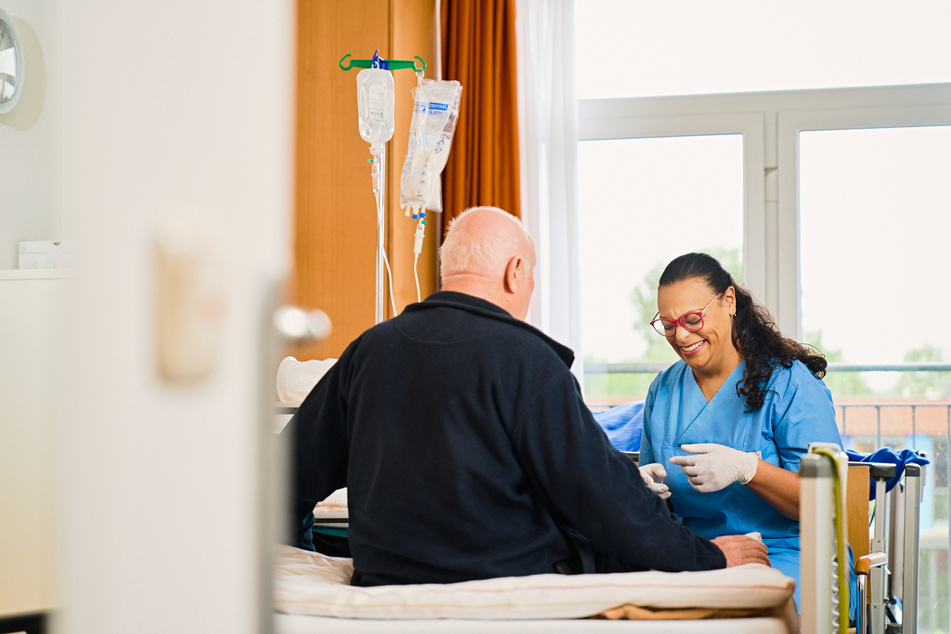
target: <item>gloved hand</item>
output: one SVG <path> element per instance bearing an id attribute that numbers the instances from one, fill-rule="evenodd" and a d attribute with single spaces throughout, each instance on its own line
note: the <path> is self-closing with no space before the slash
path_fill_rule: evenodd
<path id="1" fill-rule="evenodd" d="M 669 498 L 671 494 L 667 485 L 662 483 L 667 474 L 665 469 L 661 463 L 651 463 L 638 468 L 641 476 L 648 488 L 655 492 L 662 500 Z"/>
<path id="2" fill-rule="evenodd" d="M 736 481 L 746 485 L 756 473 L 759 459 L 757 453 L 746 453 L 723 445 L 711 443 L 699 443 L 697 444 L 685 444 L 680 447 L 685 451 L 696 455 L 670 457 L 670 463 L 682 466 L 690 484 L 696 490 L 702 492 L 712 492 L 721 490 Z"/>

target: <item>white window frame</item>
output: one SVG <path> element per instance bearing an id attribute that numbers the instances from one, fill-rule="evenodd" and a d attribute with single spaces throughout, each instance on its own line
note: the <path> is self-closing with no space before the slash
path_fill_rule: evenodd
<path id="1" fill-rule="evenodd" d="M 742 134 L 744 153 L 743 266 L 744 284 L 770 310 L 783 334 L 801 340 L 801 247 L 799 205 L 799 133 L 805 131 L 951 125 L 951 83 L 919 85 L 686 96 L 579 100 L 579 141 L 733 134 Z"/>

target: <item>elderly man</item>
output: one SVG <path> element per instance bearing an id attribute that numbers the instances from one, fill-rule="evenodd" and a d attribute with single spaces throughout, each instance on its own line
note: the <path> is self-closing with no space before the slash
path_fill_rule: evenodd
<path id="1" fill-rule="evenodd" d="M 310 548 L 314 505 L 339 487 L 348 487 L 350 544 L 355 570 L 353 584 L 438 583 L 552 572 L 611 572 L 653 569 L 671 571 L 712 569 L 752 562 L 768 563 L 764 546 L 745 536 L 725 536 L 709 542 L 686 530 L 647 486 L 632 461 L 613 448 L 583 402 L 570 368 L 574 353 L 524 322 L 534 285 L 535 252 L 531 237 L 516 218 L 497 208 L 484 207 L 467 210 L 451 226 L 441 251 L 442 290 L 360 335 L 310 393 L 283 434 L 293 443 L 296 546 Z"/>

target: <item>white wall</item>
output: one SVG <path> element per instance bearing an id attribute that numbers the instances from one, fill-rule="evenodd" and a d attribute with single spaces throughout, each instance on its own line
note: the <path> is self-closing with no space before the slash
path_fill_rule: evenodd
<path id="1" fill-rule="evenodd" d="M 0 0 L 0 8 L 10 15 L 21 36 L 26 66 L 25 84 L 17 105 L 12 111 L 0 115 L 0 236 L 0 270 L 18 268 L 18 245 L 20 241 L 65 239 L 64 229 L 61 225 L 60 194 L 60 180 L 61 72 L 62 65 L 60 12 L 55 2 L 32 0 Z"/>
<path id="2" fill-rule="evenodd" d="M 159 4 L 113 0 L 49 0 L 42 5 L 61 12 L 63 28 L 62 207 L 81 252 L 75 280 L 77 294 L 65 324 L 71 344 L 65 355 L 68 399 L 57 430 L 62 452 L 62 615 L 56 630 L 69 633 L 250 632 L 266 628 L 258 600 L 262 509 L 259 497 L 259 334 L 267 284 L 286 272 L 290 245 L 294 22 L 292 1 L 168 0 Z M 154 241 L 158 231 L 172 218 L 212 228 L 207 246 L 220 252 L 227 267 L 215 288 L 225 298 L 218 328 L 224 342 L 209 380 L 192 385 L 169 385 L 157 375 L 153 343 L 156 324 Z"/>
<path id="3" fill-rule="evenodd" d="M 61 69 L 61 12 L 55 4 L 28 0 L 0 0 L 0 8 L 8 14 L 19 31 L 26 61 L 25 85 L 15 109 L 0 115 L 0 484 L 0 615 L 50 609 L 57 604 L 55 563 L 59 554 L 56 503 L 56 441 L 53 431 L 58 409 L 56 397 L 63 384 L 59 360 L 64 344 L 61 326 L 69 281 L 62 278 L 7 271 L 17 267 L 19 241 L 62 238 L 60 209 Z"/>
<path id="4" fill-rule="evenodd" d="M 61 329 L 57 327 L 65 307 L 68 280 L 61 278 L 10 279 L 0 270 L 0 429 L 0 615 L 48 610 L 56 606 L 54 567 L 59 555 L 60 517 L 55 508 L 56 470 L 56 441 L 53 432 L 57 408 L 56 393 L 63 384 L 61 367 L 52 362 L 64 345 Z"/>

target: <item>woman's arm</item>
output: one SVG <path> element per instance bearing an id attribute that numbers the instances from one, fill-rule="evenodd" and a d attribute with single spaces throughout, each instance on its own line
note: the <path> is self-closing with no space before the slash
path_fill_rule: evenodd
<path id="1" fill-rule="evenodd" d="M 680 465 L 690 484 L 694 489 L 702 493 L 718 491 L 735 482 L 742 483 L 785 516 L 798 520 L 799 512 L 799 482 L 796 474 L 762 460 L 756 454 L 714 443 L 681 444 L 681 449 L 689 455 L 670 457 L 670 463 Z"/>
<path id="2" fill-rule="evenodd" d="M 797 474 L 759 459 L 755 475 L 745 486 L 752 491 L 786 517 L 798 520 L 800 505 L 800 481 Z"/>
<path id="3" fill-rule="evenodd" d="M 831 394 L 823 383 L 799 362 L 795 362 L 790 369 L 778 369 L 777 379 L 784 378 L 788 381 L 784 393 L 782 404 L 777 410 L 779 417 L 773 430 L 773 434 L 782 467 L 759 461 L 756 474 L 746 486 L 784 515 L 792 519 L 799 519 L 800 488 L 797 473 L 801 457 L 810 443 L 814 441 L 833 442 L 842 447 L 842 442 L 836 423 L 834 407 Z"/>

